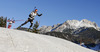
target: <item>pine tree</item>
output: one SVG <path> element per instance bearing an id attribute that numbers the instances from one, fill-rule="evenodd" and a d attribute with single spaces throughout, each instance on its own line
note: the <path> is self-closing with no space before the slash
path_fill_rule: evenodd
<path id="1" fill-rule="evenodd" d="M 0 18 L 0 27 L 6 27 L 6 23 L 7 17 L 5 18 L 4 19 L 2 15 Z"/>
<path id="2" fill-rule="evenodd" d="M 1 15 L 0 20 L 0 27 L 3 27 L 3 17 Z"/>
<path id="3" fill-rule="evenodd" d="M 38 33 L 39 30 L 37 29 L 39 26 L 39 24 L 37 20 L 33 27 L 33 31 L 34 33 Z"/>

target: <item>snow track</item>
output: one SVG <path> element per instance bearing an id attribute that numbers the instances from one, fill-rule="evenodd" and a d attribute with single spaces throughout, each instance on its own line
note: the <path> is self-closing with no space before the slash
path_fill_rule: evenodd
<path id="1" fill-rule="evenodd" d="M 51 36 L 47 36 L 45 35 L 32 33 L 23 31 L 10 29 L 0 28 L 0 52 L 97 52 L 92 50 L 91 50 L 78 45 L 73 43 L 69 41 L 54 37 Z"/>

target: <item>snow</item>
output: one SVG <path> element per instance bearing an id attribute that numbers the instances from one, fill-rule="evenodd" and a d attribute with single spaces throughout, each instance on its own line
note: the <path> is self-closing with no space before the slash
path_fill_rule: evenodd
<path id="1" fill-rule="evenodd" d="M 91 50 L 78 45 L 69 41 L 54 37 L 45 35 L 32 33 L 24 31 L 17 30 L 11 29 L 0 28 L 0 52 L 97 52 L 92 50 Z"/>
<path id="2" fill-rule="evenodd" d="M 97 28 L 94 24 L 96 23 L 94 22 L 89 21 L 86 19 L 84 19 L 80 21 L 76 20 L 69 20 L 65 22 L 67 23 L 71 26 L 75 27 L 76 30 L 76 28 L 85 27 L 92 27 L 96 29 Z"/>

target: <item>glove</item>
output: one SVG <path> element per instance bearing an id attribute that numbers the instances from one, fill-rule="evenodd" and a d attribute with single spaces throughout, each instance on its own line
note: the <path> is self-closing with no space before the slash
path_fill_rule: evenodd
<path id="1" fill-rule="evenodd" d="M 39 15 L 37 16 L 39 16 L 43 15 L 41 14 Z"/>

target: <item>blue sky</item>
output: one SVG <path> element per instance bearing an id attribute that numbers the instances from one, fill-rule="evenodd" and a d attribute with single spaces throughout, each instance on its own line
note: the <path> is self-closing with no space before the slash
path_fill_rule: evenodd
<path id="1" fill-rule="evenodd" d="M 100 20 L 99 21 L 100 17 L 100 0 L 0 0 L 0 16 L 8 17 L 9 18 L 13 18 L 13 16 L 15 20 L 27 20 L 28 16 L 30 13 L 34 8 L 36 6 L 38 10 L 38 13 L 42 13 L 43 15 L 40 17 L 36 16 L 34 22 L 35 24 L 35 21 L 40 21 L 40 27 L 44 25 L 51 26 L 58 23 L 62 23 L 66 21 L 67 20 L 74 20 L 72 19 L 78 20 L 87 19 L 93 22 L 96 22 L 99 27 L 100 27 L 100 22 L 99 24 Z M 23 23 L 25 22 L 23 21 L 16 21 L 12 26 L 12 28 L 16 28 L 17 27 Z M 27 24 L 22 27 L 29 27 L 30 25 L 30 23 Z"/>

